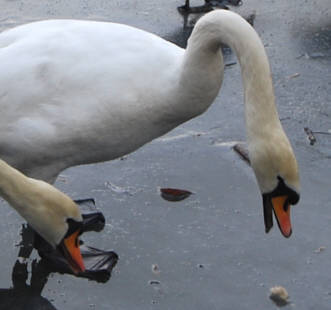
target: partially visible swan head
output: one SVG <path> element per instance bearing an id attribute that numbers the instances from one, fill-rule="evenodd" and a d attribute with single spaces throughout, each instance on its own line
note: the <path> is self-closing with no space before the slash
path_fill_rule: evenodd
<path id="1" fill-rule="evenodd" d="M 66 195 L 47 183 L 37 180 L 29 178 L 29 180 L 34 186 L 34 191 L 30 194 L 36 196 L 30 201 L 25 202 L 28 203 L 32 202 L 32 206 L 35 211 L 30 211 L 29 215 L 23 215 L 30 225 L 30 226 L 36 230 L 44 239 L 61 253 L 75 274 L 85 270 L 83 259 L 79 247 L 79 237 L 82 232 L 83 220 L 78 206 Z"/>
<path id="2" fill-rule="evenodd" d="M 291 146 L 281 126 L 278 126 L 273 129 L 272 136 L 266 134 L 262 141 L 258 138 L 250 144 L 249 149 L 251 164 L 254 171 L 262 194 L 264 215 L 265 229 L 268 234 L 273 225 L 273 217 L 272 213 L 274 213 L 280 230 L 283 235 L 288 238 L 292 234 L 292 229 L 290 217 L 290 213 L 291 205 L 298 203 L 300 196 L 300 186 L 298 166 Z"/>
<path id="3" fill-rule="evenodd" d="M 82 231 L 83 221 L 79 208 L 69 197 L 51 185 L 43 181 L 27 177 L 0 159 L 0 194 L 28 223 L 32 228 L 52 246 L 58 249 L 70 266 L 74 273 L 83 272 L 85 269 L 83 260 L 79 246 L 79 236 Z"/>
<path id="4" fill-rule="evenodd" d="M 214 52 L 214 57 L 219 57 L 215 52 L 219 50 L 221 43 L 228 45 L 235 53 L 239 61 L 244 89 L 246 128 L 250 161 L 258 182 L 263 199 L 264 216 L 266 233 L 273 227 L 273 211 L 277 220 L 280 230 L 285 237 L 289 237 L 292 232 L 290 213 L 291 206 L 299 201 L 299 176 L 297 163 L 292 148 L 280 122 L 275 102 L 274 90 L 269 62 L 263 43 L 253 27 L 238 14 L 224 10 L 215 10 L 201 18 L 196 25 L 189 42 L 188 49 L 192 44 L 193 50 L 197 53 L 195 65 L 202 63 L 203 55 L 198 53 L 204 45 L 208 50 Z M 205 58 L 210 59 L 210 52 Z"/>

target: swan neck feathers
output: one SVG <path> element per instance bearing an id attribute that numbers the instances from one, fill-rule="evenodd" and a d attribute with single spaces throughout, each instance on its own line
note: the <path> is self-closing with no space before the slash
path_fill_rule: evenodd
<path id="1" fill-rule="evenodd" d="M 230 47 L 235 53 L 240 64 L 245 97 L 245 109 L 247 128 L 247 134 L 258 134 L 255 130 L 257 122 L 261 126 L 269 127 L 269 125 L 272 121 L 272 126 L 279 126 L 278 114 L 276 109 L 271 74 L 269 63 L 263 44 L 258 35 L 251 25 L 238 14 L 225 10 L 217 10 L 206 15 L 198 21 L 189 40 L 187 52 L 187 58 L 195 61 L 200 63 L 204 66 L 209 63 L 214 71 L 215 59 L 219 58 L 221 48 L 224 44 Z M 268 115 L 267 119 L 264 114 Z"/>
<path id="2" fill-rule="evenodd" d="M 299 179 L 297 163 L 290 143 L 281 125 L 276 107 L 270 65 L 263 44 L 258 35 L 251 25 L 236 13 L 224 10 L 215 10 L 214 12 L 207 14 L 198 21 L 188 42 L 187 55 L 187 62 L 194 66 L 205 66 L 209 73 L 216 64 L 215 59 L 219 57 L 222 44 L 229 46 L 235 53 L 239 61 L 244 89 L 245 107 L 246 131 L 251 162 L 258 181 L 261 192 L 265 193 L 273 191 L 277 186 L 279 177 L 281 177 L 289 188 L 299 192 Z"/>
<path id="3" fill-rule="evenodd" d="M 72 219 L 79 222 L 83 220 L 78 207 L 69 197 L 51 185 L 45 182 L 27 177 L 23 174 L 0 159 L 0 194 L 40 235 L 54 247 L 59 244 L 66 233 L 68 229 L 67 219 Z"/>

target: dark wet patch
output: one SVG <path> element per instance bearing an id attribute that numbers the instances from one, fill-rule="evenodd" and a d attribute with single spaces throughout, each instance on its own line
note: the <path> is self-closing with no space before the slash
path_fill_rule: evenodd
<path id="1" fill-rule="evenodd" d="M 300 37 L 301 37 L 301 42 L 303 49 L 304 55 L 309 58 L 314 59 L 319 59 L 329 57 L 331 57 L 331 24 L 327 25 L 317 26 L 312 26 L 309 28 L 304 28 L 303 33 Z"/>

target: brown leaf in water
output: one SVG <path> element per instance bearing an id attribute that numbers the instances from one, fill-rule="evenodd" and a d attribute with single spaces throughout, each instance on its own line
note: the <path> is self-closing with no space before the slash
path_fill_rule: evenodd
<path id="1" fill-rule="evenodd" d="M 172 202 L 184 200 L 192 194 L 192 192 L 186 190 L 170 188 L 161 188 L 160 190 L 162 198 L 168 201 L 174 201 Z"/>

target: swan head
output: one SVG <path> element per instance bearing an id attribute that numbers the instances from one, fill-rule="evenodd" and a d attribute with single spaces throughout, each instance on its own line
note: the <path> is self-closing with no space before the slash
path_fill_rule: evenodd
<path id="1" fill-rule="evenodd" d="M 42 181 L 29 178 L 29 188 L 33 189 L 30 193 L 30 199 L 24 199 L 25 206 L 30 205 L 30 207 L 26 208 L 27 212 L 21 210 L 21 214 L 27 221 L 32 228 L 46 241 L 59 252 L 75 274 L 86 271 L 81 253 L 79 237 L 83 231 L 83 219 L 81 213 L 77 204 L 66 195 L 51 185 Z"/>
<path id="2" fill-rule="evenodd" d="M 66 195 L 51 185 L 43 181 L 27 177 L 22 173 L 2 160 L 0 160 L 0 194 L 28 223 L 36 232 L 54 248 L 56 248 L 68 263 L 74 273 L 83 272 L 85 269 L 83 260 L 79 246 L 79 236 L 82 232 L 83 224 L 83 219 L 81 213 L 77 204 Z"/>
<path id="3" fill-rule="evenodd" d="M 80 244 L 79 237 L 82 232 L 82 221 L 76 221 L 71 219 L 67 219 L 67 223 L 68 227 L 66 231 L 64 236 L 56 247 L 57 249 L 62 255 L 66 260 L 73 272 L 77 274 L 80 272 L 84 272 L 85 268 L 82 256 L 80 250 Z"/>
<path id="4" fill-rule="evenodd" d="M 267 234 L 273 226 L 273 212 L 277 222 L 278 226 L 283 236 L 287 238 L 291 236 L 292 232 L 292 228 L 290 216 L 291 206 L 297 204 L 300 198 L 300 187 L 299 174 L 297 162 L 291 146 L 281 127 L 280 130 L 275 130 L 272 135 L 252 142 L 249 149 L 251 164 L 256 176 L 260 190 L 262 194 L 265 229 Z"/>
<path id="5" fill-rule="evenodd" d="M 34 199 L 30 200 L 33 206 L 30 210 L 29 214 L 22 214 L 32 228 L 55 249 L 59 252 L 75 274 L 86 271 L 81 253 L 79 237 L 83 231 L 83 219 L 81 213 L 77 204 L 66 195 L 47 183 L 41 181 L 30 179 L 30 181 L 36 185 L 34 195 Z"/>

